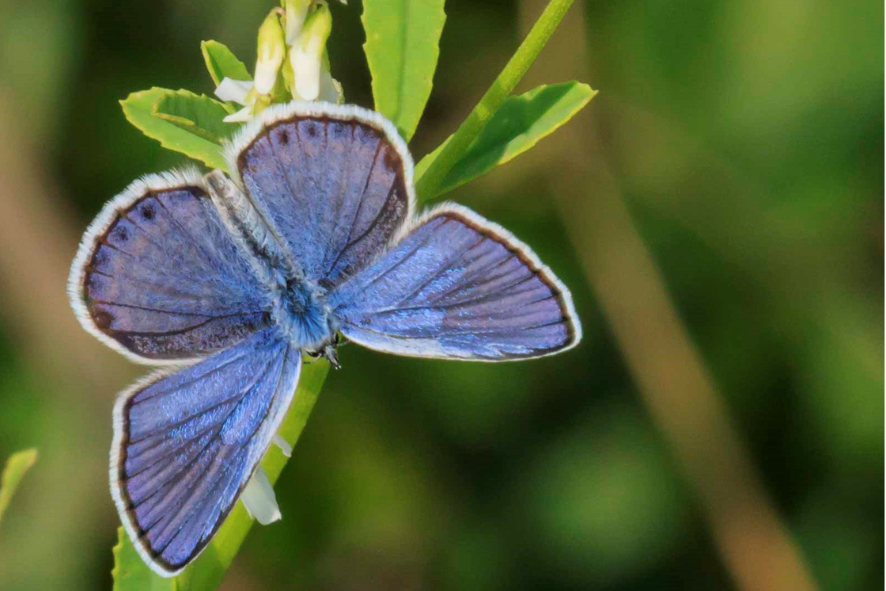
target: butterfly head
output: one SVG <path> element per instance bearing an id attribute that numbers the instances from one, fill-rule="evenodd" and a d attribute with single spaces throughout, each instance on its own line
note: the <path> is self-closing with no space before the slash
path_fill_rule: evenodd
<path id="1" fill-rule="evenodd" d="M 325 302 L 325 291 L 317 288 L 300 278 L 286 280 L 278 289 L 273 314 L 274 320 L 294 346 L 312 355 L 322 355 L 330 360 L 334 359 L 334 348 L 336 341 L 337 325 Z M 327 354 L 327 349 L 333 353 Z"/>

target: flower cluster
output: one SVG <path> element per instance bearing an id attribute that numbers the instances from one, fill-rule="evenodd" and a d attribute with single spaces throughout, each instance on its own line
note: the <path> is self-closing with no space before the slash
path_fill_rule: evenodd
<path id="1" fill-rule="evenodd" d="M 225 122 L 245 122 L 273 103 L 293 100 L 343 102 L 343 95 L 340 84 L 332 78 L 326 53 L 326 43 L 332 29 L 332 18 L 325 0 L 282 0 L 282 6 L 271 11 L 259 29 L 254 81 L 224 78 L 214 92 L 221 100 L 239 103 L 243 108 L 225 118 Z"/>

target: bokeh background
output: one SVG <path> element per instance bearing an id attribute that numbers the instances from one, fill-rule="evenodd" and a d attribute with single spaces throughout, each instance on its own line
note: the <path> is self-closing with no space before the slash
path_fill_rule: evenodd
<path id="1" fill-rule="evenodd" d="M 809 588 L 850 591 L 883 588 L 883 293 L 884 117 L 883 4 L 873 1 L 783 0 L 579 0 L 522 86 L 580 78 L 601 91 L 583 113 L 532 152 L 449 195 L 512 230 L 531 245 L 573 290 L 586 337 L 577 350 L 540 361 L 495 366 L 398 359 L 348 346 L 341 350 L 343 370 L 331 373 L 300 443 L 276 488 L 284 521 L 253 530 L 222 589 L 460 589 L 753 589 L 762 581 L 805 581 Z M 0 527 L 0 588 L 6 590 L 109 589 L 117 519 L 106 485 L 113 396 L 141 372 L 83 333 L 63 295 L 68 267 L 81 232 L 103 203 L 135 177 L 184 163 L 127 124 L 116 101 L 152 85 L 212 92 L 198 48 L 201 39 L 218 38 L 247 61 L 255 58 L 254 33 L 272 3 L 237 0 L 0 0 L 0 456 L 35 445 L 41 453 Z M 433 96 L 411 148 L 420 157 L 453 131 L 504 64 L 545 3 L 450 0 Z M 372 106 L 357 0 L 333 5 L 332 68 L 351 102 Z"/>

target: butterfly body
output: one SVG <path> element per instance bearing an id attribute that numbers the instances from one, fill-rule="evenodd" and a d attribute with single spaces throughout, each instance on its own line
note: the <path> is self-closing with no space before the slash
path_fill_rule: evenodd
<path id="1" fill-rule="evenodd" d="M 111 491 L 124 525 L 143 559 L 159 574 L 171 577 L 192 561 L 210 542 L 257 469 L 293 399 L 303 357 L 320 355 L 337 367 L 336 348 L 340 336 L 371 349 L 413 357 L 483 361 L 506 361 L 544 357 L 577 345 L 582 333 L 568 290 L 526 246 L 507 231 L 463 207 L 448 203 L 416 216 L 411 155 L 393 125 L 378 114 L 358 107 L 315 103 L 295 103 L 270 108 L 240 131 L 227 150 L 231 177 L 218 170 L 202 175 L 192 171 L 145 177 L 109 202 L 86 232 L 70 273 L 69 294 L 74 311 L 86 330 L 136 362 L 167 366 L 121 394 L 115 408 L 110 474 Z"/>
<path id="2" fill-rule="evenodd" d="M 281 288 L 273 313 L 274 322 L 281 328 L 294 346 L 306 352 L 317 352 L 322 351 L 333 343 L 337 329 L 337 324 L 326 301 L 326 291 L 303 280 L 289 279 Z"/>

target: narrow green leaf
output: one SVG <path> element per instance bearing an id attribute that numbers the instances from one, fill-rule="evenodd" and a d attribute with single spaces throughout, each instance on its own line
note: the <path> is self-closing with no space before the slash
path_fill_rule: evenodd
<path id="1" fill-rule="evenodd" d="M 141 559 L 121 526 L 119 530 L 120 542 L 115 549 L 114 591 L 139 591 L 143 589 L 170 591 L 200 591 L 217 588 L 254 523 L 239 501 L 214 538 L 197 560 L 174 579 L 165 579 L 153 573 Z M 295 397 L 279 432 L 289 442 L 294 445 L 298 441 L 316 401 L 329 369 L 328 363 L 321 361 L 303 367 Z M 273 445 L 261 462 L 272 484 L 276 482 L 288 459 Z M 124 572 L 128 578 L 117 580 Z"/>
<path id="2" fill-rule="evenodd" d="M 0 521 L 2 519 L 3 514 L 9 505 L 15 492 L 26 472 L 33 466 L 37 459 L 38 453 L 36 449 L 31 449 L 19 452 L 10 456 L 0 477 Z"/>
<path id="3" fill-rule="evenodd" d="M 253 80 L 246 67 L 233 53 L 228 47 L 223 44 L 213 40 L 201 42 L 201 50 L 208 70 L 215 85 L 218 86 L 225 77 L 228 77 L 235 80 Z"/>
<path id="4" fill-rule="evenodd" d="M 588 103 L 597 93 L 587 85 L 573 81 L 559 84 L 540 86 L 522 95 L 506 99 L 475 140 L 452 167 L 434 195 L 424 194 L 423 199 L 430 200 L 490 171 L 494 167 L 507 162 L 530 149 L 539 141 L 563 125 Z M 417 163 L 415 175 L 419 179 L 434 162 L 450 140 L 444 143 Z"/>
<path id="5" fill-rule="evenodd" d="M 194 159 L 203 161 L 208 167 L 227 169 L 221 146 L 216 142 L 212 141 L 183 128 L 178 124 L 156 116 L 156 109 L 162 100 L 176 91 L 159 88 L 152 89 L 131 94 L 121 103 L 126 119 L 147 136 L 160 142 L 165 148 L 182 153 Z"/>
<path id="6" fill-rule="evenodd" d="M 517 84 L 526 73 L 564 17 L 575 0 L 551 0 L 515 53 L 466 119 L 452 136 L 417 183 L 416 189 L 419 199 L 426 199 L 426 195 L 437 195 L 451 170 L 473 143 L 504 102 L 512 93 Z"/>
<path id="7" fill-rule="evenodd" d="M 217 144 L 237 130 L 238 126 L 223 122 L 224 117 L 228 114 L 224 104 L 205 95 L 198 95 L 186 90 L 165 93 L 155 104 L 153 112 L 154 116 L 169 122 L 186 131 Z"/>
<path id="8" fill-rule="evenodd" d="M 124 530 L 121 526 L 118 530 L 118 544 L 113 548 L 114 566 L 112 571 L 113 583 L 113 591 L 133 591 L 137 590 L 150 591 L 180 591 L 175 580 L 160 577 L 147 568 Z"/>
<path id="9" fill-rule="evenodd" d="M 411 138 L 419 122 L 432 88 L 433 78 L 439 55 L 439 41 L 446 17 L 444 10 L 444 0 L 365 0 L 362 20 L 366 36 L 364 50 L 372 77 L 372 87 L 375 109 L 391 120 L 407 142 Z"/>

